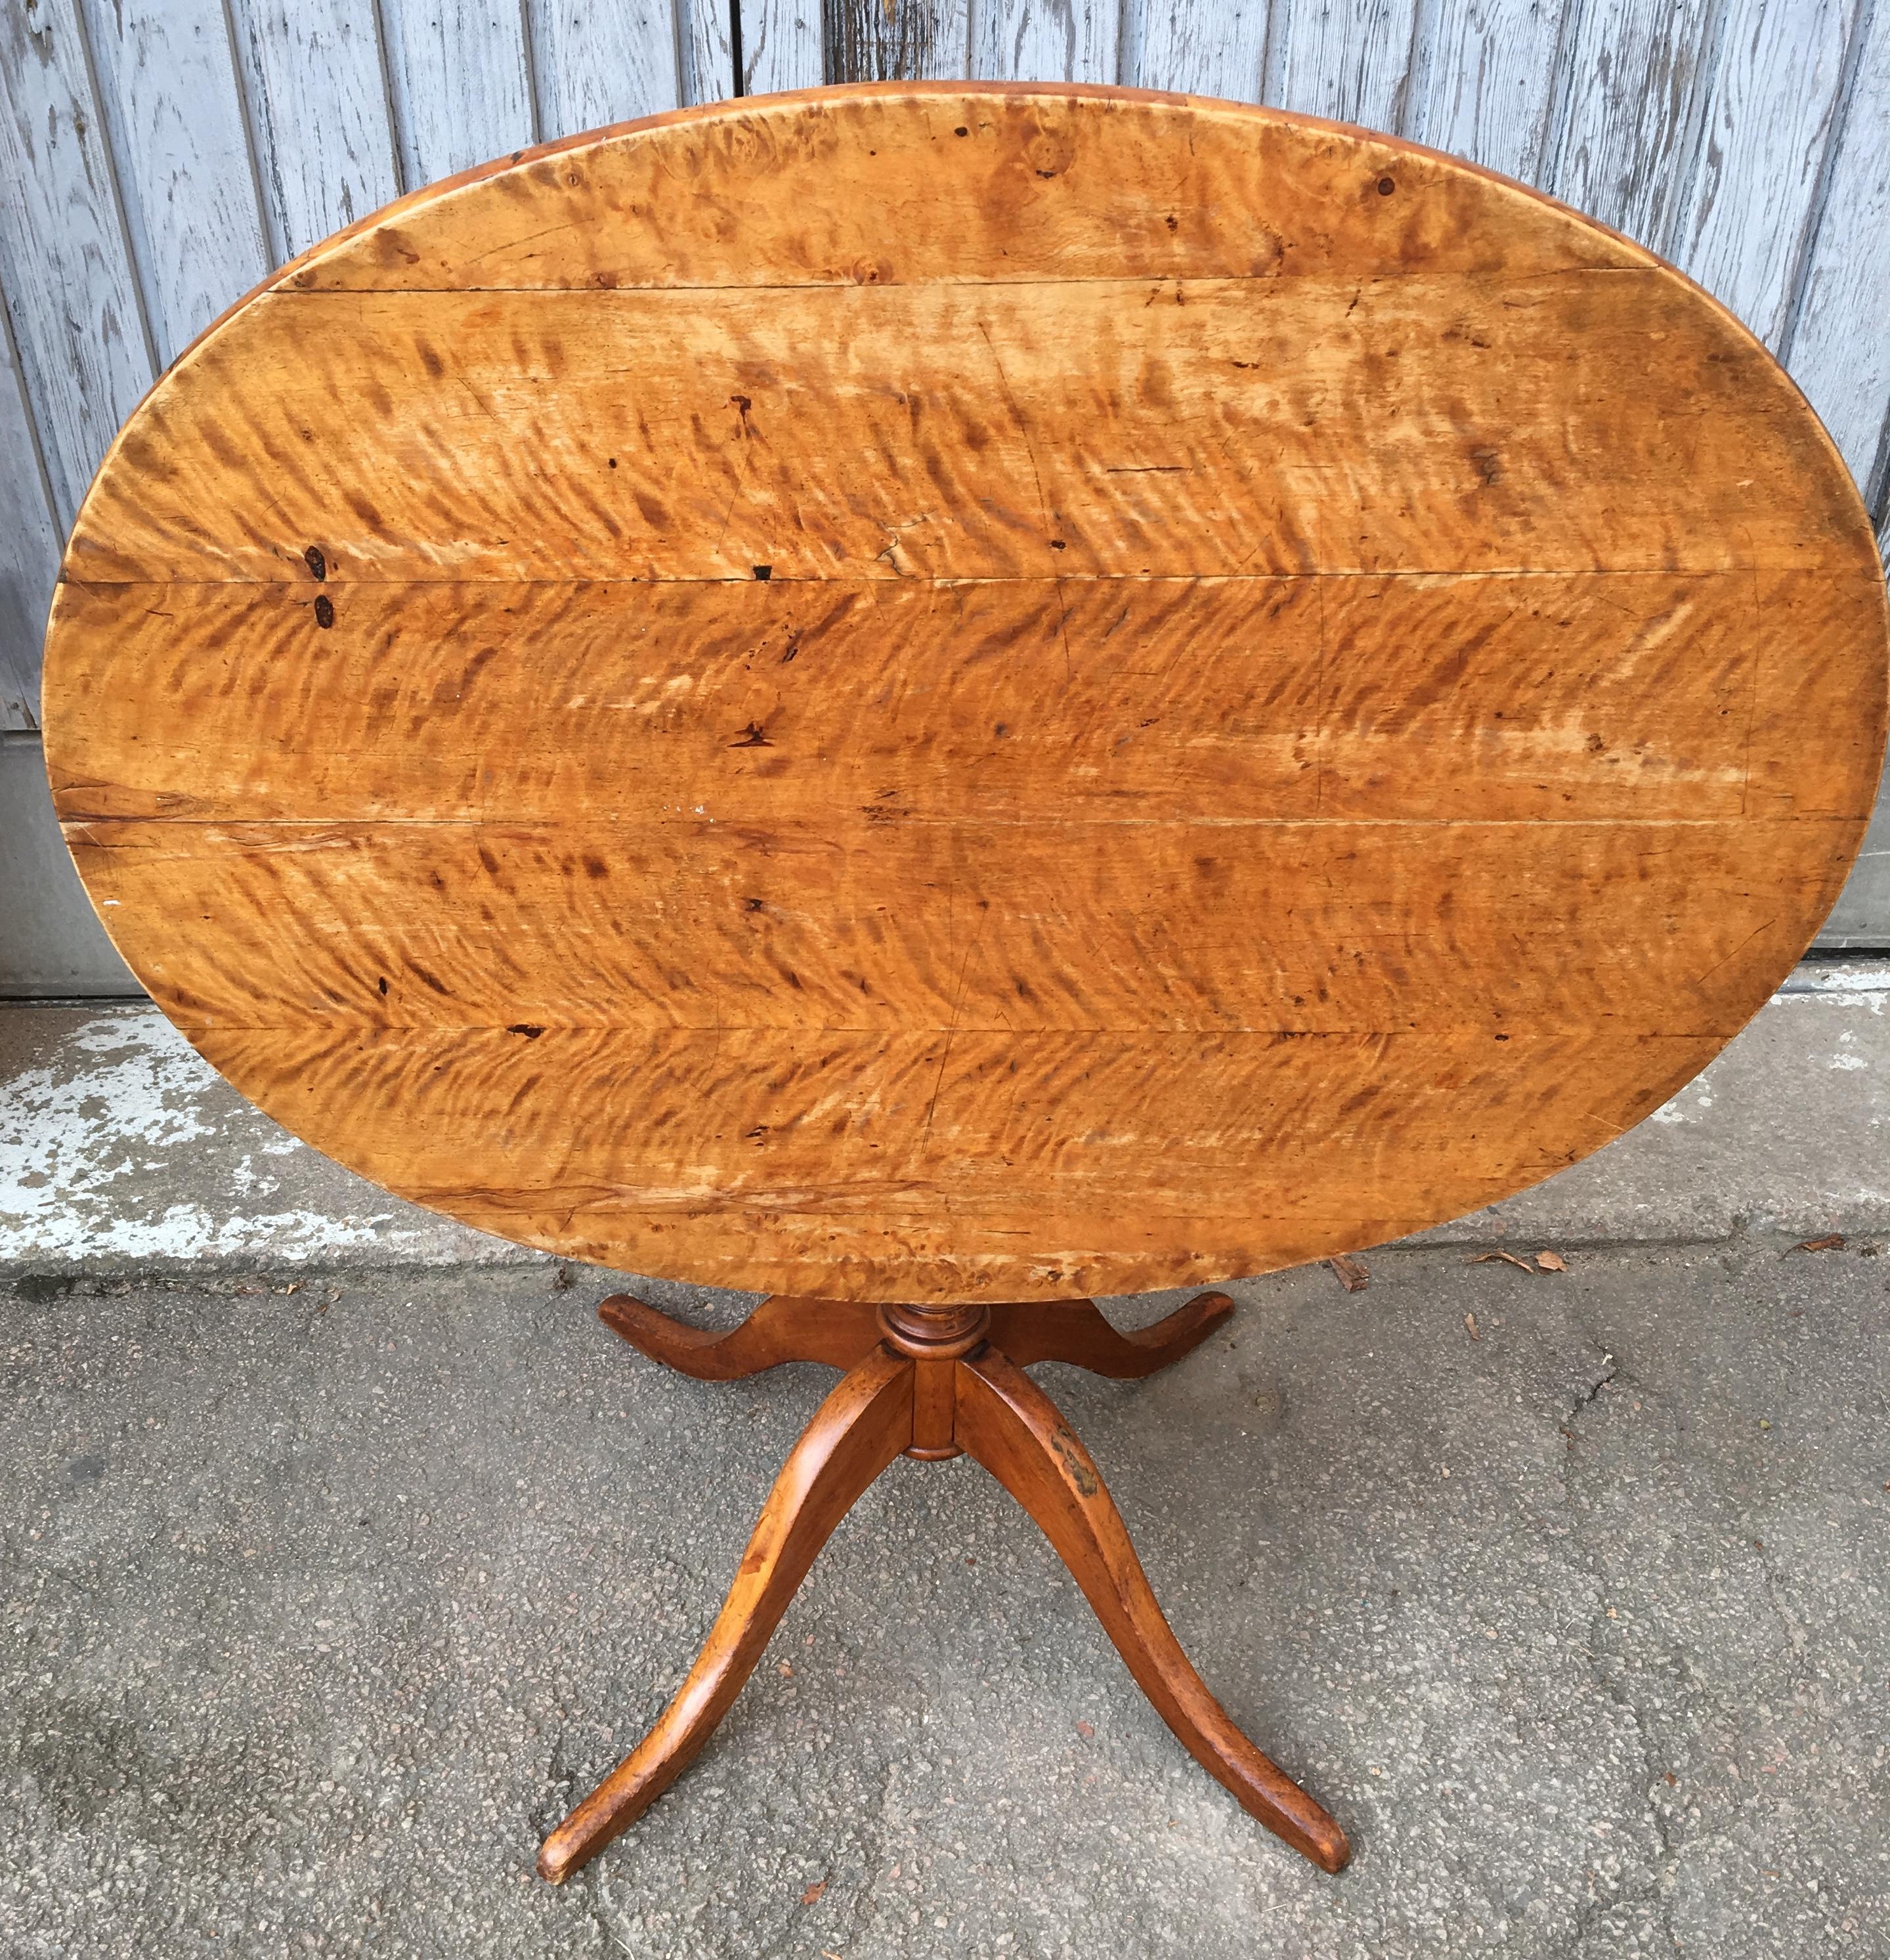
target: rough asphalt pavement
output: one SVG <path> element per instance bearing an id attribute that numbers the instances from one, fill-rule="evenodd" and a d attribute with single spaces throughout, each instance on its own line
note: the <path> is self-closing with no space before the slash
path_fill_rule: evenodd
<path id="1" fill-rule="evenodd" d="M 731 1717 L 683 1782 L 585 1874 L 555 1892 L 530 1876 L 538 1835 L 635 1740 L 694 1656 L 778 1463 L 832 1376 L 810 1367 L 718 1386 L 663 1375 L 590 1319 L 603 1276 L 517 1268 L 163 1283 L 27 1278 L 0 1300 L 0 1952 L 14 1959 L 221 1955 L 905 1956 L 1536 1956 L 1890 1955 L 1890 1257 L 1743 1239 L 1707 1249 L 1573 1253 L 1560 1277 L 1433 1249 L 1379 1254 L 1357 1295 L 1318 1268 L 1244 1285 L 1233 1329 L 1144 1385 L 1036 1371 L 1094 1450 L 1178 1630 L 1232 1713 L 1347 1825 L 1357 1857 L 1335 1881 L 1287 1854 L 1191 1763 L 1141 1698 L 1036 1530 L 974 1465 L 899 1463 L 840 1529 Z M 648 1296 L 726 1319 L 733 1300 L 652 1287 Z M 1169 1296 L 1122 1304 L 1125 1322 L 1164 1310 Z"/>

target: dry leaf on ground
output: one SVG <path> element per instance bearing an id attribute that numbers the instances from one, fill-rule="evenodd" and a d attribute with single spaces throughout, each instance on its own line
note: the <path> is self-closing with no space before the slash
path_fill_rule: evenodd
<path id="1" fill-rule="evenodd" d="M 1560 1255 L 1551 1250 L 1544 1250 L 1535 1255 L 1535 1263 L 1539 1270 L 1556 1272 L 1565 1272 L 1567 1269 L 1566 1262 Z"/>
<path id="2" fill-rule="evenodd" d="M 1338 1255 L 1328 1259 L 1326 1262 L 1349 1293 L 1364 1290 L 1369 1283 L 1369 1270 L 1361 1262 L 1344 1255 Z"/>
<path id="3" fill-rule="evenodd" d="M 1484 1263 L 1496 1261 L 1505 1262 L 1526 1272 L 1533 1273 L 1535 1269 L 1527 1261 L 1506 1251 L 1493 1251 L 1474 1256 L 1471 1263 Z"/>
<path id="4" fill-rule="evenodd" d="M 803 1906 L 812 1905 L 819 1900 L 826 1889 L 828 1882 L 824 1879 L 807 1886 L 801 1896 L 800 1902 Z"/>
<path id="5" fill-rule="evenodd" d="M 1466 1313 L 1464 1318 L 1464 1324 L 1472 1341 L 1480 1341 L 1481 1338 L 1474 1313 Z"/>
<path id="6" fill-rule="evenodd" d="M 1835 1233 L 1799 1242 L 1789 1249 L 1794 1252 L 1812 1252 L 1844 1249 L 1847 1242 L 1844 1234 Z"/>

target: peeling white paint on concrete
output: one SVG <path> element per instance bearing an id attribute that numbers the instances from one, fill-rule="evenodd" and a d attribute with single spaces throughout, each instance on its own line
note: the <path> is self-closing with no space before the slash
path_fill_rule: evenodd
<path id="1" fill-rule="evenodd" d="M 1808 996 L 1844 997 L 1848 1004 L 1869 1007 L 1873 1012 L 1882 1013 L 1885 1000 L 1890 996 L 1890 960 L 1858 960 L 1808 963 L 1794 971 L 1777 998 L 1785 999 Z"/>
<path id="2" fill-rule="evenodd" d="M 1869 1056 L 1859 1052 L 1858 1033 L 1853 1029 L 1843 1029 L 1838 1034 L 1838 1050 L 1830 1057 L 1828 1065 L 1834 1071 L 1866 1071 L 1871 1066 Z"/>
<path id="3" fill-rule="evenodd" d="M 1668 1125 L 1698 1121 L 1713 1109 L 1715 1100 L 1713 1087 L 1713 1064 L 1708 1068 L 1647 1118 L 1647 1121 Z"/>
<path id="4" fill-rule="evenodd" d="M 402 1202 L 345 1171 L 285 1132 L 228 1087 L 154 1006 L 8 1009 L 0 1012 L 0 1267 L 237 1266 L 348 1260 L 377 1263 L 488 1262 L 539 1257 Z"/>

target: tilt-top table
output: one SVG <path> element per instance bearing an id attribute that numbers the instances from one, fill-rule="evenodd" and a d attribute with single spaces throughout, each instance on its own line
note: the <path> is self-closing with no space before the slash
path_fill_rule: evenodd
<path id="1" fill-rule="evenodd" d="M 58 807 L 85 883 L 131 966 L 209 1061 L 295 1133 L 403 1196 L 566 1257 L 775 1296 L 719 1340 L 618 1298 L 603 1317 L 645 1354 L 718 1379 L 802 1357 L 847 1370 L 787 1462 L 696 1668 L 649 1737 L 545 1843 L 539 1869 L 562 1879 L 639 1813 L 702 1745 L 836 1520 L 895 1456 L 975 1455 L 1038 1519 L 1176 1734 L 1261 1822 L 1330 1871 L 1348 1855 L 1341 1829 L 1230 1724 L 1177 1647 L 1091 1459 L 1023 1367 L 1048 1357 L 1133 1376 L 1175 1360 L 1230 1310 L 1211 1292 L 1144 1335 L 1118 1335 L 1083 1296 L 1211 1282 L 1364 1246 L 1493 1201 L 1590 1152 L 1661 1104 L 1755 1010 L 1815 931 L 1860 840 L 1884 740 L 1885 601 L 1869 523 L 1825 434 L 1768 355 L 1729 316 L 1646 250 L 1520 187 L 1387 138 L 1256 110 L 1114 90 L 886 85 L 692 110 L 523 154 L 412 196 L 285 267 L 180 359 L 119 435 L 74 530 L 49 632 L 45 724 Z"/>

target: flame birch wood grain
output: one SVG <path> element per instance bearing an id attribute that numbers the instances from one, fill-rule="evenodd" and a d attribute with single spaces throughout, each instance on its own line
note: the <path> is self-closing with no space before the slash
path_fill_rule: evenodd
<path id="1" fill-rule="evenodd" d="M 1884 593 L 1867 521 L 1830 443 L 1762 348 L 1671 268 L 1548 200 L 1410 145 L 1275 113 L 1112 91 L 908 84 L 669 115 L 468 173 L 318 247 L 204 337 L 127 425 L 79 517 L 53 613 L 46 705 L 56 800 L 89 888 L 133 967 L 212 1061 L 289 1128 L 401 1193 L 564 1255 L 695 1280 L 824 1299 L 1046 1299 L 1214 1280 L 1346 1250 L 1487 1204 L 1593 1150 L 1672 1094 L 1766 998 L 1834 899 L 1868 813 L 1884 736 Z"/>
<path id="2" fill-rule="evenodd" d="M 1478 282 L 1421 272 L 1365 282 L 1303 276 L 1186 282 L 1116 280 L 555 293 L 269 293 L 161 383 L 120 438 L 74 530 L 65 573 L 81 581 L 307 579 L 307 550 L 322 552 L 338 611 L 354 581 L 755 578 L 1023 578 L 1408 571 L 1869 569 L 1876 558 L 1850 531 L 1856 490 L 1832 461 L 1807 473 L 1803 403 L 1781 371 L 1747 355 L 1743 330 L 1657 269 L 1582 269 Z"/>

